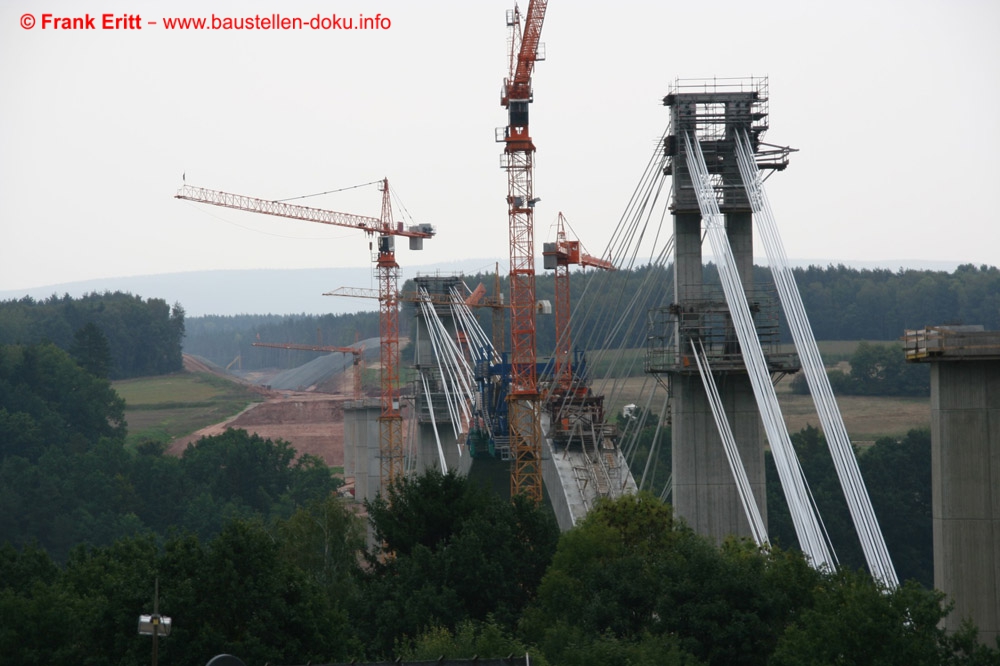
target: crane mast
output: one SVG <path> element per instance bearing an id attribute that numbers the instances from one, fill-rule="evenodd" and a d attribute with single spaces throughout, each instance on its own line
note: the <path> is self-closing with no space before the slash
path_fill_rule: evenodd
<path id="1" fill-rule="evenodd" d="M 558 213 L 556 242 L 543 244 L 544 268 L 554 270 L 555 309 L 554 307 L 556 342 L 553 373 L 554 377 L 553 388 L 563 392 L 571 390 L 573 382 L 572 357 L 572 338 L 570 328 L 571 305 L 570 296 L 570 277 L 569 270 L 571 265 L 578 265 L 606 270 L 615 270 L 611 261 L 595 257 L 583 252 L 579 240 L 568 240 L 565 229 L 566 220 L 562 212 Z"/>
<path id="2" fill-rule="evenodd" d="M 388 180 L 384 178 L 380 185 L 383 194 L 380 218 L 355 215 L 233 194 L 186 185 L 177 192 L 176 198 L 245 211 L 358 229 L 371 236 L 376 234 L 377 250 L 374 259 L 379 287 L 380 319 L 381 411 L 379 418 L 380 444 L 380 477 L 384 490 L 404 474 L 404 449 L 402 433 L 402 417 L 399 409 L 398 266 L 395 256 L 394 236 L 410 237 L 410 249 L 422 249 L 422 239 L 433 237 L 435 232 L 431 225 L 425 223 L 405 229 L 401 223 L 393 224 Z"/>
<path id="3" fill-rule="evenodd" d="M 508 124 L 496 138 L 505 144 L 501 165 L 508 175 L 507 199 L 509 219 L 511 338 L 511 385 L 508 393 L 510 444 L 514 459 L 511 480 L 511 495 L 524 494 L 538 504 L 542 499 L 540 401 L 537 383 L 533 209 L 538 200 L 533 194 L 533 156 L 535 149 L 529 130 L 529 105 L 532 101 L 531 78 L 535 63 L 539 58 L 539 40 L 548 0 L 529 0 L 523 31 L 518 6 L 508 13 L 507 24 L 510 30 L 509 76 L 504 81 L 500 104 L 508 110 Z"/>

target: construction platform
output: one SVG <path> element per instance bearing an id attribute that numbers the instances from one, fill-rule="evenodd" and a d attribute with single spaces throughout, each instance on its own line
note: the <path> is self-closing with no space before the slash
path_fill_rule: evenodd
<path id="1" fill-rule="evenodd" d="M 982 325 L 962 325 L 960 326 L 933 326 L 915 330 L 907 330 L 903 338 L 905 355 L 908 361 L 919 362 L 923 361 L 1000 360 L 1000 331 L 986 331 Z"/>
<path id="2" fill-rule="evenodd" d="M 699 374 L 690 343 L 696 342 L 703 348 L 711 369 L 716 372 L 745 372 L 744 362 L 727 304 L 720 289 L 702 287 L 703 298 L 691 299 L 649 311 L 645 360 L 645 371 L 649 373 L 662 373 Z M 770 371 L 776 374 L 791 374 L 800 370 L 801 365 L 796 353 L 781 351 L 777 299 L 773 289 L 757 287 L 747 291 L 747 296 L 759 340 Z"/>

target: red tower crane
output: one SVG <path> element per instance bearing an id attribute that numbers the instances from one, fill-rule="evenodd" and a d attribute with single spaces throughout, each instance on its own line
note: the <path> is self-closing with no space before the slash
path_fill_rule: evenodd
<path id="1" fill-rule="evenodd" d="M 362 398 L 361 375 L 362 363 L 364 348 L 331 346 L 323 345 L 310 345 L 291 343 L 277 343 L 255 342 L 251 346 L 259 347 L 327 353 L 339 352 L 353 355 L 353 391 L 355 400 Z"/>
<path id="2" fill-rule="evenodd" d="M 511 386 L 508 394 L 510 446 L 514 457 L 511 479 L 511 495 L 524 494 L 538 504 L 542 499 L 540 401 L 537 383 L 536 352 L 534 241 L 533 236 L 533 208 L 538 200 L 533 194 L 533 156 L 535 149 L 529 130 L 529 104 L 533 101 L 532 74 L 535 62 L 540 59 L 539 40 L 548 0 L 529 0 L 523 31 L 521 27 L 521 16 L 517 6 L 507 14 L 507 24 L 510 30 L 509 75 L 504 81 L 500 104 L 508 110 L 508 125 L 498 132 L 497 140 L 505 144 L 501 165 L 508 175 L 508 202 L 510 252 Z"/>
<path id="3" fill-rule="evenodd" d="M 570 317 L 571 313 L 569 269 L 571 265 L 578 265 L 606 270 L 615 270 L 611 261 L 598 258 L 582 252 L 580 240 L 568 240 L 565 231 L 566 219 L 560 211 L 557 220 L 557 234 L 555 243 L 547 243 L 543 244 L 544 268 L 554 270 L 555 314 L 555 324 L 556 344 L 554 356 L 554 372 L 553 391 L 565 392 L 571 390 L 573 381 L 572 370 L 572 343 L 570 327 Z"/>
<path id="4" fill-rule="evenodd" d="M 393 224 L 388 180 L 384 178 L 379 187 L 383 194 L 380 218 L 343 213 L 238 195 L 186 185 L 177 192 L 176 198 L 245 211 L 357 229 L 377 238 L 377 253 L 373 256 L 379 285 L 380 321 L 381 409 L 379 418 L 380 442 L 380 476 L 383 490 L 403 475 L 404 468 L 404 449 L 402 431 L 402 419 L 399 409 L 399 377 L 398 280 L 399 266 L 395 257 L 394 236 L 410 237 L 410 249 L 422 249 L 422 239 L 433 237 L 435 231 L 431 225 L 423 224 L 405 229 L 402 222 Z"/>

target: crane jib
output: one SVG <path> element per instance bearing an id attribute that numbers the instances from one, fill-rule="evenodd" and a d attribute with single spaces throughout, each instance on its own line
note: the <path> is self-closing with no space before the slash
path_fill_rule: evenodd
<path id="1" fill-rule="evenodd" d="M 405 227 L 403 223 L 387 224 L 378 218 L 338 212 L 235 194 L 198 187 L 185 185 L 175 194 L 175 198 L 251 212 L 337 226 L 355 228 L 370 235 L 397 236 L 412 238 L 432 238 L 436 232 L 431 224 L 423 224 Z"/>

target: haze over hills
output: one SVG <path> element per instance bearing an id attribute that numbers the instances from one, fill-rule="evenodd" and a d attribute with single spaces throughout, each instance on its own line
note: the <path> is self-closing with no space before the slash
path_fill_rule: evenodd
<path id="1" fill-rule="evenodd" d="M 122 291 L 148 298 L 162 298 L 170 304 L 181 303 L 187 316 L 253 314 L 338 314 L 377 309 L 377 301 L 360 298 L 327 297 L 322 294 L 343 286 L 378 289 L 372 268 L 346 268 L 263 269 L 197 271 L 97 279 L 22 289 L 0 291 L 0 300 L 19 299 L 27 295 L 38 300 L 67 293 L 74 298 L 91 292 Z M 400 272 L 400 281 L 422 274 L 493 272 L 495 259 L 464 261 L 432 266 L 402 266 Z"/>
<path id="2" fill-rule="evenodd" d="M 342 286 L 378 289 L 371 268 L 304 268 L 300 269 L 264 269 L 199 271 L 97 279 L 22 289 L 0 291 L 0 300 L 18 299 L 29 296 L 35 299 L 45 299 L 53 295 L 78 297 L 91 292 L 122 291 L 148 298 L 162 298 L 170 304 L 181 303 L 187 316 L 251 314 L 340 314 L 377 309 L 377 301 L 368 299 L 327 297 L 322 294 Z M 884 268 L 894 271 L 905 269 L 952 271 L 962 262 L 914 260 L 858 261 L 826 259 L 790 260 L 795 267 L 839 265 L 860 269 Z M 400 282 L 419 274 L 492 273 L 497 258 L 480 258 L 452 262 L 447 264 L 401 267 Z M 506 273 L 507 259 L 499 260 L 501 274 Z"/>

